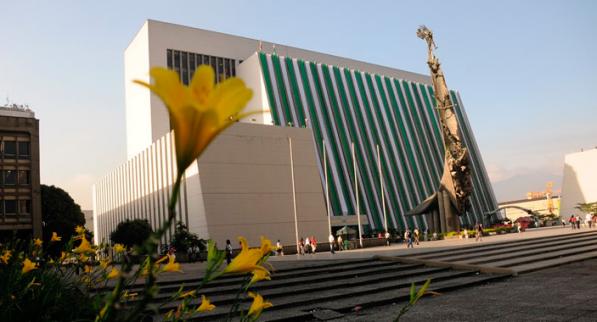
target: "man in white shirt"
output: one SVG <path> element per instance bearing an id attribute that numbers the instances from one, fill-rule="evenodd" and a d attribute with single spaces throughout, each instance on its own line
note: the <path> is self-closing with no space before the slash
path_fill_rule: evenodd
<path id="1" fill-rule="evenodd" d="M 588 213 L 587 213 L 585 217 L 586 224 L 587 224 L 589 228 L 592 228 L 592 214 Z"/>
<path id="2" fill-rule="evenodd" d="M 335 253 L 334 248 L 334 243 L 335 239 L 333 235 L 330 234 L 328 239 L 329 241 L 330 246 L 330 250 L 331 254 L 334 254 Z"/>

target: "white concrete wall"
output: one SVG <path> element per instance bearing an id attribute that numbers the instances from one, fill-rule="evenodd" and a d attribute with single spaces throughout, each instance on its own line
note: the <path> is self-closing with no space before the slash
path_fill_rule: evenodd
<path id="1" fill-rule="evenodd" d="M 127 150 L 127 158 L 130 158 L 149 146 L 153 142 L 150 125 L 151 123 L 151 112 L 152 108 L 150 91 L 146 88 L 132 82 L 135 80 L 140 80 L 150 83 L 149 71 L 150 67 L 149 56 L 149 25 L 147 21 L 139 31 L 127 48 L 124 55 L 125 67 L 124 79 L 126 112 Z"/>
<path id="2" fill-rule="evenodd" d="M 561 199 L 561 208 L 560 215 L 566 218 L 573 214 L 582 214 L 580 210 L 574 208 L 579 203 L 597 202 L 597 149 L 593 149 L 587 151 L 569 154 L 565 156 L 564 171 Z"/>
<path id="3" fill-rule="evenodd" d="M 237 69 L 237 77 L 241 78 L 249 88 L 253 89 L 253 97 L 248 103 L 244 111 L 260 111 L 260 113 L 252 115 L 240 121 L 250 123 L 255 123 L 269 125 L 273 125 L 269 102 L 261 69 L 258 54 L 254 53 L 241 64 Z"/>

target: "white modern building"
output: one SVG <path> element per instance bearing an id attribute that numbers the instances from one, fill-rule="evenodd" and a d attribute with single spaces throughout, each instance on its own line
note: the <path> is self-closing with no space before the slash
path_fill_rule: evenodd
<path id="1" fill-rule="evenodd" d="M 573 214 L 582 215 L 581 210 L 574 208 L 580 203 L 586 203 L 597 202 L 597 148 L 576 153 L 566 154 L 564 162 L 563 179 L 561 199 L 561 208 L 560 213 L 563 218 L 567 218 Z"/>
<path id="2" fill-rule="evenodd" d="M 188 84 L 197 66 L 204 63 L 213 66 L 219 80 L 232 76 L 239 76 L 255 92 L 246 109 L 263 111 L 224 132 L 187 171 L 179 205 L 178 218 L 202 238 L 212 238 L 222 245 L 225 240 L 244 234 L 251 242 L 257 242 L 260 234 L 293 245 L 297 237 L 315 236 L 318 240 L 328 240 L 328 203 L 332 226 L 355 225 L 360 217 L 365 232 L 389 228 L 426 227 L 425 219 L 403 215 L 438 187 L 444 152 L 429 76 L 414 73 L 292 47 L 183 26 L 147 20 L 125 52 L 125 75 L 128 161 L 94 184 L 94 219 L 96 242 L 108 241 L 110 232 L 125 218 L 147 218 L 155 229 L 165 219 L 167 200 L 176 165 L 168 112 L 159 99 L 146 89 L 133 83 L 136 78 L 150 83 L 149 70 L 155 66 L 165 66 L 178 72 L 182 82 Z M 472 211 L 461 218 L 464 224 L 483 219 L 481 214 L 496 208 L 497 204 L 459 94 L 452 92 L 465 142 L 470 152 L 473 168 Z M 354 143 L 356 159 L 350 152 Z M 326 187 L 330 199 L 326 203 Z M 380 159 L 376 152 L 379 145 Z"/>

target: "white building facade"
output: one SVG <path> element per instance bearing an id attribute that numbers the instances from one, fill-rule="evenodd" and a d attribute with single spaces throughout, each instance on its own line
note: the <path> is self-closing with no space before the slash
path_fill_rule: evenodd
<path id="1" fill-rule="evenodd" d="M 188 84 L 198 64 L 212 65 L 219 80 L 233 75 L 242 78 L 254 94 L 246 109 L 263 111 L 226 130 L 187 171 L 178 206 L 178 218 L 202 238 L 215 239 L 219 244 L 243 234 L 255 243 L 262 234 L 285 244 L 294 244 L 297 237 L 315 236 L 318 240 L 326 240 L 329 233 L 326 191 L 328 186 L 332 223 L 354 223 L 355 214 L 361 214 L 367 233 L 388 228 L 427 227 L 423 218 L 405 217 L 405 213 L 437 188 L 443 160 L 443 148 L 432 89 L 428 76 L 291 47 L 276 45 L 267 42 L 150 20 L 145 23 L 125 52 L 125 79 L 128 161 L 94 185 L 94 221 L 97 242 L 109 241 L 109 234 L 119 222 L 128 218 L 146 218 L 155 229 L 164 220 L 167 200 L 176 168 L 168 112 L 159 99 L 146 89 L 133 83 L 135 79 L 150 82 L 149 69 L 161 65 L 177 71 L 183 83 Z M 458 92 L 452 92 L 467 147 L 471 154 L 473 169 L 473 210 L 462 218 L 464 225 L 483 219 L 481 214 L 498 207 Z M 293 200 L 297 206 L 295 227 Z M 354 161 L 350 151 L 353 143 L 355 147 Z M 354 188 L 354 180 L 359 181 L 357 192 Z M 380 146 L 379 161 L 375 151 Z M 323 163 L 325 149 L 327 163 Z M 329 172 L 326 183 L 324 173 Z"/>
<path id="2" fill-rule="evenodd" d="M 582 215 L 582 212 L 575 207 L 580 203 L 588 203 L 597 202 L 597 148 L 580 152 L 567 154 L 564 161 L 563 180 L 561 198 L 561 208 L 560 213 L 563 218 L 568 218 L 571 214 Z"/>

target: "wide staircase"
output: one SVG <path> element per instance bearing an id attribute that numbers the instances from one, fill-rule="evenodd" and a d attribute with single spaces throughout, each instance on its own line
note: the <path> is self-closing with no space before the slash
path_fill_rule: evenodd
<path id="1" fill-rule="evenodd" d="M 408 301 L 411 283 L 421 286 L 428 278 L 432 280 L 429 290 L 442 293 L 461 288 L 505 279 L 523 273 L 545 268 L 597 257 L 597 230 L 578 233 L 494 243 L 482 243 L 454 248 L 423 250 L 419 253 L 407 256 L 376 256 L 366 259 L 340 260 L 319 262 L 315 261 L 298 261 L 273 271 L 271 281 L 263 281 L 250 288 L 275 305 L 263 312 L 262 321 L 312 321 L 339 318 L 345 313 L 359 309 Z M 217 308 L 213 311 L 194 315 L 190 320 L 205 321 L 226 320 L 244 277 L 227 276 L 210 283 L 198 293 L 206 295 Z M 165 303 L 183 284 L 185 289 L 191 290 L 200 283 L 200 278 L 180 280 L 159 282 L 160 292 L 155 304 L 160 305 L 155 320 L 160 320 L 164 313 L 176 308 L 179 302 Z M 241 309 L 247 310 L 253 300 L 241 294 Z M 199 304 L 200 299 L 195 299 L 192 304 Z M 142 291 L 133 287 L 132 292 Z"/>

